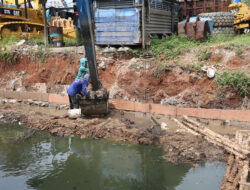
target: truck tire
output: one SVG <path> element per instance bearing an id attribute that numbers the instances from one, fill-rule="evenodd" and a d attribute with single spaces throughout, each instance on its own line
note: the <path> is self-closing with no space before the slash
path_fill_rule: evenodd
<path id="1" fill-rule="evenodd" d="M 225 34 L 234 35 L 235 33 L 234 27 L 214 27 L 214 34 L 217 35 Z"/>
<path id="2" fill-rule="evenodd" d="M 229 26 L 233 26 L 234 22 L 234 15 L 232 13 L 226 12 L 213 12 L 211 13 L 202 13 L 198 15 L 199 17 L 204 18 L 209 18 L 213 20 L 213 25 L 214 27 Z"/>

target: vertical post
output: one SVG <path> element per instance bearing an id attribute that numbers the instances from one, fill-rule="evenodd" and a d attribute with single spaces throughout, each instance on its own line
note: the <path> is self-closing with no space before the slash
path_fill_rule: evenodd
<path id="1" fill-rule="evenodd" d="M 203 12 L 206 12 L 206 0 L 204 0 L 203 3 Z"/>
<path id="2" fill-rule="evenodd" d="M 15 4 L 18 9 L 19 7 L 19 5 L 18 0 L 15 0 Z M 1 0 L 2 2 L 2 6 L 3 4 L 3 0 Z"/>
<path id="3" fill-rule="evenodd" d="M 24 0 L 25 12 L 25 18 L 27 19 L 28 18 L 27 9 L 27 4 L 26 0 Z"/>
<path id="4" fill-rule="evenodd" d="M 197 13 L 197 4 L 196 0 L 194 2 L 194 14 L 196 17 Z"/>
<path id="5" fill-rule="evenodd" d="M 47 25 L 46 10 L 46 0 L 43 0 L 42 2 L 41 0 L 43 13 L 44 28 L 44 39 L 45 41 L 44 40 L 45 44 L 45 48 L 48 44 L 48 34 Z"/>
<path id="6" fill-rule="evenodd" d="M 145 48 L 145 0 L 142 0 L 142 46 L 144 50 Z"/>
<path id="7" fill-rule="evenodd" d="M 171 9 L 171 30 L 173 34 L 174 32 L 174 15 L 175 17 L 174 12 L 174 0 L 170 1 L 172 2 Z"/>
<path id="8" fill-rule="evenodd" d="M 184 0 L 184 17 L 188 16 L 187 15 L 187 4 L 186 0 Z"/>
<path id="9" fill-rule="evenodd" d="M 215 1 L 217 0 L 213 0 L 213 10 L 211 11 L 216 12 L 216 11 L 215 8 L 216 10 L 215 5 Z"/>

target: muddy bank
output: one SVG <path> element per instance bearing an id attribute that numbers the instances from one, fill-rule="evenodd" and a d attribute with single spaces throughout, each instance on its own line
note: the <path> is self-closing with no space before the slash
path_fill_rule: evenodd
<path id="1" fill-rule="evenodd" d="M 84 138 L 105 139 L 111 139 L 117 141 L 127 141 L 138 144 L 147 145 L 161 145 L 166 152 L 165 159 L 174 163 L 187 162 L 196 163 L 208 161 L 225 161 L 227 154 L 222 150 L 209 143 L 201 137 L 194 136 L 181 129 L 173 127 L 168 130 L 163 130 L 158 126 L 154 125 L 148 118 L 144 118 L 146 122 L 138 121 L 136 119 L 132 120 L 127 113 L 114 111 L 106 118 L 79 118 L 75 120 L 69 118 L 64 114 L 67 112 L 61 112 L 59 115 L 56 110 L 48 110 L 51 108 L 42 108 L 47 109 L 47 113 L 42 112 L 29 106 L 10 104 L 0 104 L 0 121 L 7 123 L 17 123 L 24 126 L 35 129 L 44 130 L 56 135 L 62 136 L 77 135 L 84 139 Z"/>
<path id="2" fill-rule="evenodd" d="M 99 69 L 99 74 L 104 86 L 110 91 L 111 98 L 145 102 L 151 102 L 182 107 L 237 109 L 250 109 L 249 97 L 242 98 L 239 93 L 230 87 L 225 87 L 223 97 L 217 86 L 215 79 L 208 79 L 205 74 L 194 66 L 197 62 L 198 51 L 195 50 L 183 55 L 177 60 L 172 60 L 162 64 L 164 57 L 142 58 L 135 58 L 123 52 L 118 52 L 110 54 L 104 53 L 98 53 L 97 58 L 98 65 L 102 65 Z M 18 58 L 7 63 L 8 59 L 0 59 L 0 88 L 17 91 L 40 91 L 52 93 L 63 93 L 67 87 L 74 79 L 79 66 L 79 59 L 85 55 L 72 52 L 64 52 L 58 53 L 42 52 L 39 55 L 19 52 Z M 243 71 L 248 73 L 249 69 L 248 64 L 249 60 L 248 51 L 244 52 L 247 55 L 242 58 L 235 56 L 235 49 L 227 50 L 223 51 L 218 48 L 214 47 L 210 58 L 206 61 L 205 65 L 214 65 L 216 57 L 220 56 L 220 64 L 217 69 L 219 71 Z M 232 61 L 234 66 L 230 66 Z"/>

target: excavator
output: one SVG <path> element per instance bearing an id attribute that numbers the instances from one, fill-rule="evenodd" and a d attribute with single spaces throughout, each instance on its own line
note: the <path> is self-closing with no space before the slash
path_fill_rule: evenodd
<path id="1" fill-rule="evenodd" d="M 41 5 L 38 0 L 1 0 L 0 5 L 0 39 L 6 37 L 13 35 L 17 37 L 24 38 L 38 37 L 43 35 L 44 26 L 43 15 Z M 76 38 L 74 26 L 70 28 L 64 28 L 63 33 L 64 37 L 72 38 Z M 65 6 L 64 2 L 62 1 L 63 5 Z"/>
<path id="2" fill-rule="evenodd" d="M 229 9 L 234 15 L 234 26 L 236 30 L 240 31 L 240 33 L 244 33 L 242 32 L 249 33 L 250 31 L 250 8 L 244 3 L 238 2 L 240 3 L 233 3 L 229 5 Z"/>
<path id="3" fill-rule="evenodd" d="M 33 0 L 34 2 L 34 6 L 33 8 L 30 0 L 15 0 L 15 4 L 14 4 L 9 0 L 10 1 L 4 0 L 6 1 L 2 1 L 0 5 L 0 38 L 2 38 L 7 36 L 14 35 L 18 37 L 25 37 L 23 38 L 41 36 L 43 32 L 43 13 L 41 9 L 41 7 L 38 1 L 40 0 Z M 20 4 L 24 4 L 24 8 L 20 8 Z M 27 5 L 28 2 L 28 7 Z"/>
<path id="4" fill-rule="evenodd" d="M 95 47 L 94 39 L 93 18 L 93 11 L 91 4 L 91 0 L 76 0 L 76 5 L 79 16 L 81 33 L 83 38 L 83 43 L 85 50 L 85 54 L 87 58 L 90 75 L 92 90 L 88 92 L 88 95 L 82 95 L 78 94 L 77 97 L 81 110 L 81 114 L 87 116 L 104 115 L 108 115 L 108 107 L 109 93 L 106 88 L 104 88 L 98 76 Z"/>

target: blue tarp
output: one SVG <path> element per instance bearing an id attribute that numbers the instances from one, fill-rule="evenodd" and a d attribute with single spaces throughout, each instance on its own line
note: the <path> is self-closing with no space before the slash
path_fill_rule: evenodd
<path id="1" fill-rule="evenodd" d="M 140 32 L 140 13 L 139 9 L 135 8 L 125 8 L 123 9 L 96 9 L 95 14 L 96 41 L 96 44 L 101 45 L 106 45 L 110 44 L 111 45 L 128 44 L 132 45 L 140 42 L 141 33 Z"/>

